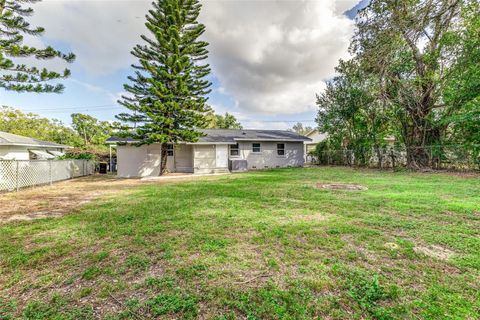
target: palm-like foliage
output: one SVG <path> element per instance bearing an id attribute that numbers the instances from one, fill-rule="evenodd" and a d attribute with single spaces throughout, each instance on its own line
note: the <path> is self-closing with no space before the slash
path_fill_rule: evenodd
<path id="1" fill-rule="evenodd" d="M 53 92 L 57 93 L 61 92 L 65 87 L 61 84 L 50 84 L 49 81 L 62 78 L 66 78 L 70 75 L 70 71 L 66 69 L 62 72 L 49 71 L 45 68 L 40 68 L 29 66 L 25 64 L 17 63 L 11 59 L 20 58 L 33 58 L 41 60 L 59 58 L 68 62 L 72 62 L 75 58 L 74 53 L 65 54 L 51 47 L 41 49 L 23 44 L 24 35 L 37 36 L 41 36 L 44 32 L 44 28 L 40 27 L 31 27 L 26 18 L 33 14 L 33 9 L 29 7 L 25 7 L 26 4 L 33 4 L 41 0 L 0 0 L 0 88 L 7 90 L 21 92 Z"/>
<path id="2" fill-rule="evenodd" d="M 142 144 L 162 143 L 162 169 L 165 169 L 167 143 L 176 143 L 180 141 L 192 142 L 197 140 L 201 135 L 195 128 L 206 126 L 205 114 L 209 111 L 206 95 L 210 92 L 209 88 L 211 84 L 205 77 L 210 73 L 209 65 L 201 62 L 207 58 L 208 53 L 207 49 L 208 43 L 197 39 L 205 32 L 205 26 L 196 22 L 201 8 L 198 0 L 157 0 L 147 15 L 146 27 L 150 32 L 150 38 L 144 35 L 140 36 L 145 43 L 135 46 L 132 53 L 139 60 L 139 64 L 132 66 L 135 70 L 135 75 L 128 78 L 132 84 L 125 84 L 125 90 L 131 95 L 122 97 L 121 104 L 131 111 L 120 114 L 116 117 L 126 123 L 135 124 L 135 128 L 127 133 Z"/>

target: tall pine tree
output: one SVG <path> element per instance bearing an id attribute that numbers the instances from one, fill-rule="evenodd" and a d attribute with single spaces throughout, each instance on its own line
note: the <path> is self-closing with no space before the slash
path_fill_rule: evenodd
<path id="1" fill-rule="evenodd" d="M 37 36 L 41 36 L 45 30 L 41 27 L 32 28 L 25 18 L 33 14 L 33 9 L 23 5 L 38 2 L 42 0 L 0 0 L 0 88 L 11 91 L 24 92 L 53 92 L 57 93 L 61 92 L 64 88 L 63 84 L 50 84 L 49 81 L 67 77 L 71 74 L 67 68 L 62 72 L 49 71 L 45 68 L 30 67 L 24 64 L 16 63 L 11 59 L 20 58 L 33 58 L 41 60 L 59 58 L 68 62 L 72 62 L 76 57 L 71 53 L 65 54 L 51 47 L 40 49 L 23 44 L 24 35 Z"/>
<path id="2" fill-rule="evenodd" d="M 119 103 L 128 108 L 131 112 L 118 114 L 117 119 L 127 123 L 134 124 L 134 128 L 130 128 L 128 135 L 138 141 L 138 145 L 146 144 L 161 143 L 161 167 L 160 174 L 165 173 L 167 156 L 167 144 L 182 142 L 195 142 L 202 134 L 195 129 L 206 125 L 205 115 L 209 109 L 206 103 L 211 83 L 204 78 L 210 73 L 209 65 L 201 62 L 208 57 L 207 42 L 198 39 L 205 32 L 205 26 L 197 22 L 201 7 L 198 0 L 157 0 L 147 15 L 146 26 L 152 37 L 140 36 L 146 44 L 138 45 L 133 49 L 132 54 L 139 59 L 139 65 L 132 65 L 135 70 L 135 75 L 128 78 L 132 83 L 123 86 L 130 96 L 123 96 Z"/>

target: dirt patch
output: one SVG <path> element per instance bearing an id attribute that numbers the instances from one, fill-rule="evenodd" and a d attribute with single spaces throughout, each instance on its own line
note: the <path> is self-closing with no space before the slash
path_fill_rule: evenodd
<path id="1" fill-rule="evenodd" d="M 153 184 L 162 184 L 179 182 L 191 180 L 198 177 L 190 176 L 176 177 L 175 182 L 167 179 L 163 180 L 145 181 L 138 179 L 122 179 L 107 175 L 96 175 L 59 182 L 48 186 L 35 187 L 14 192 L 0 194 L 0 223 L 16 221 L 26 221 L 37 219 L 62 216 L 88 203 L 97 199 L 110 197 L 116 195 L 120 192 L 126 193 L 134 191 L 137 186 Z"/>
<path id="2" fill-rule="evenodd" d="M 435 245 L 430 245 L 432 246 L 415 246 L 414 249 L 415 252 L 421 254 L 434 258 L 444 261 L 448 260 L 454 256 L 456 255 L 455 252 L 443 247 Z"/>
<path id="3" fill-rule="evenodd" d="M 315 187 L 319 189 L 336 190 L 341 190 L 360 191 L 364 191 L 368 190 L 368 187 L 362 185 L 352 184 L 343 184 L 339 183 L 329 184 L 317 183 Z"/>
<path id="4" fill-rule="evenodd" d="M 324 213 L 316 213 L 312 214 L 297 214 L 290 216 L 283 216 L 278 218 L 277 221 L 282 224 L 289 224 L 297 222 L 322 222 L 327 220 L 331 217 L 330 216 Z"/>

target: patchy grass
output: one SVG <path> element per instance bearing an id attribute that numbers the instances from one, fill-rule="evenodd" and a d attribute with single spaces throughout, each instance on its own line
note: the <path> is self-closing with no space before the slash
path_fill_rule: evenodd
<path id="1" fill-rule="evenodd" d="M 0 226 L 0 319 L 133 319 L 137 318 L 280 319 L 306 319 L 317 318 L 340 319 L 478 319 L 480 315 L 480 183 L 479 177 L 465 177 L 436 174 L 395 173 L 343 168 L 310 168 L 265 171 L 219 177 L 203 181 L 191 181 L 171 184 L 132 186 L 129 192 L 87 204 L 77 212 L 58 218 L 5 224 Z M 368 187 L 363 191 L 317 189 L 317 184 L 353 184 Z"/>

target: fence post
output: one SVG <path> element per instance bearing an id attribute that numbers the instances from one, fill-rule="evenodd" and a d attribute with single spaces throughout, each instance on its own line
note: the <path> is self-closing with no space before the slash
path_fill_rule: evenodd
<path id="1" fill-rule="evenodd" d="M 16 165 L 16 190 L 18 193 L 19 189 L 19 161 L 17 161 L 19 160 L 15 161 Z"/>
<path id="2" fill-rule="evenodd" d="M 48 160 L 49 166 L 49 178 L 50 184 L 51 186 L 53 181 L 52 176 L 52 160 Z"/>
<path id="3" fill-rule="evenodd" d="M 434 168 L 433 153 L 433 146 L 429 146 L 430 152 L 429 157 L 430 155 L 430 166 L 433 170 Z"/>

